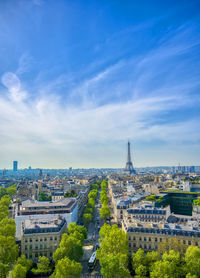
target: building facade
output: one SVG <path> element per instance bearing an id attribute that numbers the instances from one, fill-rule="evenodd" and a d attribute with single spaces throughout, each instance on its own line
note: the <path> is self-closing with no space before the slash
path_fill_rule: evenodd
<path id="1" fill-rule="evenodd" d="M 62 235 L 67 229 L 67 223 L 65 219 L 61 217 L 57 218 L 53 217 L 44 217 L 43 220 L 37 219 L 29 219 L 24 221 L 21 226 L 22 230 L 21 235 L 22 233 L 21 242 L 21 253 L 25 255 L 29 259 L 34 260 L 32 261 L 37 261 L 39 256 L 45 256 L 51 259 L 54 251 L 58 248 Z"/>
<path id="2" fill-rule="evenodd" d="M 145 251 L 155 251 L 160 250 L 162 244 L 167 246 L 170 241 L 174 240 L 178 241 L 178 244 L 187 247 L 191 245 L 196 246 L 200 246 L 200 230 L 198 222 L 194 219 L 190 217 L 186 216 L 178 216 L 170 215 L 169 208 L 165 209 L 153 208 L 144 208 L 136 208 L 128 209 L 126 215 L 123 220 L 122 225 L 122 229 L 127 233 L 129 245 L 129 252 L 136 252 L 140 247 Z"/>
<path id="3" fill-rule="evenodd" d="M 59 215 L 60 216 L 64 217 L 68 225 L 73 222 L 77 223 L 78 219 L 78 207 L 76 199 L 72 198 L 62 198 L 64 199 L 58 201 L 52 202 L 53 201 L 44 202 L 40 202 L 30 199 L 25 201 L 20 204 L 16 212 L 15 218 L 16 228 L 16 236 L 17 240 L 21 240 L 21 227 L 22 223 L 26 220 L 33 219 L 37 219 L 43 220 L 45 216 L 54 216 L 55 218 L 59 218 Z"/>

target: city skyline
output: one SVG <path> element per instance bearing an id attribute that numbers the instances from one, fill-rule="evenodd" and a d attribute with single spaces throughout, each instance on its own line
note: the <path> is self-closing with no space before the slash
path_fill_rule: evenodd
<path id="1" fill-rule="evenodd" d="M 126 145 L 129 138 L 131 145 L 131 155 L 134 167 L 187 165 L 200 165 L 200 134 L 199 125 L 200 113 L 199 108 L 200 96 L 199 92 L 200 54 L 199 1 L 167 1 L 167 3 L 159 1 L 143 1 L 139 4 L 129 1 L 94 1 L 52 1 L 38 0 L 28 1 L 20 0 L 14 4 L 9 0 L 0 2 L 1 17 L 0 22 L 0 133 L 0 169 L 12 167 L 12 161 L 17 160 L 21 169 L 30 165 L 34 168 L 63 168 L 72 166 L 74 168 L 123 168 L 126 161 Z"/>

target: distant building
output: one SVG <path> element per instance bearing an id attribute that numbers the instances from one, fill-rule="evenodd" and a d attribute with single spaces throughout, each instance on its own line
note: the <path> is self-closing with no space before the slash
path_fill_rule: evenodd
<path id="1" fill-rule="evenodd" d="M 58 201 L 64 198 L 64 192 L 62 191 L 58 192 L 52 192 L 51 196 L 52 194 L 52 201 Z"/>
<path id="2" fill-rule="evenodd" d="M 39 174 L 39 178 L 42 179 L 43 174 L 41 169 L 40 168 Z"/>
<path id="3" fill-rule="evenodd" d="M 67 223 L 65 219 L 61 217 L 57 218 L 54 216 L 43 216 L 43 219 L 29 219 L 25 220 L 22 224 L 22 228 L 21 235 L 22 233 L 21 244 L 21 253 L 25 255 L 27 259 L 30 259 L 37 262 L 39 256 L 45 256 L 51 259 L 54 251 L 58 248 L 62 235 L 67 229 Z"/>
<path id="4" fill-rule="evenodd" d="M 193 173 L 195 173 L 195 166 L 191 166 L 190 168 L 190 172 Z"/>
<path id="5" fill-rule="evenodd" d="M 187 192 L 179 191 L 181 192 L 175 191 L 174 192 L 169 190 L 167 191 L 163 191 L 159 192 L 163 195 L 163 201 L 159 202 L 156 203 L 156 206 L 163 206 L 170 205 L 171 214 L 172 213 L 183 215 L 187 215 L 191 216 L 192 214 L 193 204 L 193 200 L 199 197 L 200 195 L 198 192 Z"/>
<path id="6" fill-rule="evenodd" d="M 1 176 L 2 180 L 5 178 L 6 173 L 6 169 L 5 168 L 2 172 L 2 178 Z"/>
<path id="7" fill-rule="evenodd" d="M 17 171 L 18 169 L 18 161 L 13 161 L 13 171 Z"/>

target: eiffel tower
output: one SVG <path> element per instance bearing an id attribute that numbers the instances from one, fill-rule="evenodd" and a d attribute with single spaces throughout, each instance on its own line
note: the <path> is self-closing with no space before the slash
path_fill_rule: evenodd
<path id="1" fill-rule="evenodd" d="M 134 168 L 133 167 L 132 161 L 131 160 L 130 147 L 130 143 L 128 140 L 128 153 L 127 160 L 126 164 L 125 169 L 124 171 L 130 174 L 136 174 L 136 172 Z"/>

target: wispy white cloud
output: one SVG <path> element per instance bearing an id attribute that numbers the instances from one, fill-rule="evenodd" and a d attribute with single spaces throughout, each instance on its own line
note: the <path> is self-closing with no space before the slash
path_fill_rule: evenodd
<path id="1" fill-rule="evenodd" d="M 20 58 L 19 60 L 19 64 L 17 69 L 16 71 L 16 75 L 21 75 L 30 71 L 34 62 L 33 58 L 28 53 L 24 53 Z"/>
<path id="2" fill-rule="evenodd" d="M 20 102 L 24 100 L 26 98 L 27 94 L 26 92 L 22 90 L 21 86 L 21 82 L 17 75 L 11 72 L 6 72 L 2 77 L 2 84 L 8 89 L 9 93 L 9 97 L 11 101 L 16 102 Z"/>

